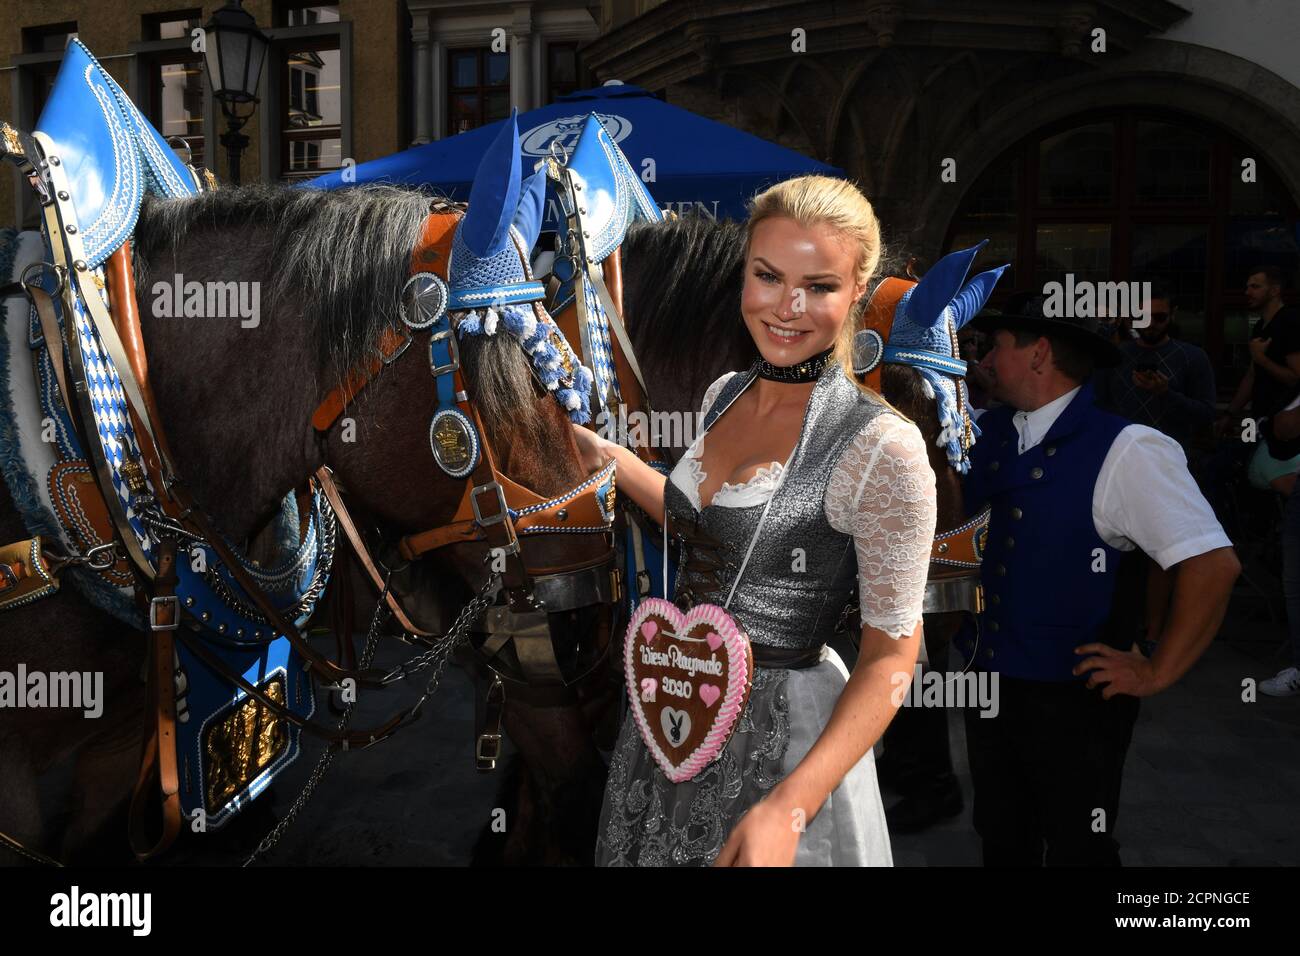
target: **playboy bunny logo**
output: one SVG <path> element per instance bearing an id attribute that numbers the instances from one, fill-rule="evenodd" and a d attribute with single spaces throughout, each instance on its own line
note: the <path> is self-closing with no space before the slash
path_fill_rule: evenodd
<path id="1" fill-rule="evenodd" d="M 690 735 L 691 723 L 689 714 L 685 711 L 667 707 L 662 711 L 661 718 L 662 727 L 670 743 L 677 747 Z"/>

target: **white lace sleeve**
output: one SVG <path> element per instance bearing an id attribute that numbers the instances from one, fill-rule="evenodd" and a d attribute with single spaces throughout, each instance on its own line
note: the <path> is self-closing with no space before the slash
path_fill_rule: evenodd
<path id="1" fill-rule="evenodd" d="M 921 617 L 931 547 L 936 525 L 936 478 L 928 461 L 924 441 L 916 426 L 891 413 L 882 413 L 868 423 L 849 445 L 835 466 L 825 497 L 826 518 L 836 530 L 853 535 L 858 566 L 861 623 L 878 629 L 896 639 L 911 632 Z"/>

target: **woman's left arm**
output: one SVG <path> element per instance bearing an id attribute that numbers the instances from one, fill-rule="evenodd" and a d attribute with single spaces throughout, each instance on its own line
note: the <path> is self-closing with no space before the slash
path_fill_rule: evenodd
<path id="1" fill-rule="evenodd" d="M 837 466 L 827 498 L 828 514 L 837 530 L 852 530 L 859 569 L 859 588 L 863 625 L 858 660 L 822 733 L 794 770 L 744 816 L 727 840 L 715 865 L 792 865 L 801 833 L 845 776 L 879 740 L 900 705 L 911 682 L 922 638 L 922 607 L 936 517 L 935 476 L 927 461 L 924 442 L 915 426 L 892 415 L 881 414 L 858 437 Z M 837 486 L 843 511 L 836 508 Z"/>

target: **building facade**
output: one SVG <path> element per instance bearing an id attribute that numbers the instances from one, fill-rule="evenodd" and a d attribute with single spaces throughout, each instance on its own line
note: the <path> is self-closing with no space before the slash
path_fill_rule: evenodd
<path id="1" fill-rule="evenodd" d="M 410 139 L 409 20 L 401 0 L 340 0 L 321 4 L 299 0 L 249 0 L 243 5 L 271 41 L 261 79 L 258 106 L 243 131 L 251 140 L 240 161 L 241 181 L 305 178 L 338 166 L 344 156 L 368 158 L 388 154 Z M 209 167 L 223 180 L 230 178 L 227 157 L 217 140 L 226 127 L 219 105 L 207 93 L 206 71 L 192 31 L 203 24 L 222 3 L 187 4 L 182 0 L 44 0 L 40 3 L 0 2 L 0 68 L 9 81 L 0 80 L 0 115 L 23 128 L 33 129 L 69 36 L 78 35 L 166 138 L 183 139 L 195 163 Z M 31 225 L 35 213 L 15 178 L 13 188 L 0 190 L 0 220 Z"/>
<path id="2" fill-rule="evenodd" d="M 989 4 L 950 0 L 863 0 L 859 3 L 722 0 L 717 2 L 605 0 L 601 9 L 601 36 L 581 53 L 595 80 L 613 77 L 660 92 L 672 102 L 835 164 L 860 183 L 878 209 L 891 245 L 926 262 L 955 247 L 992 239 L 976 267 L 1011 262 L 994 304 L 1011 290 L 1040 287 L 1045 277 L 1072 271 L 1078 279 L 1159 280 L 1171 287 L 1179 304 L 1179 335 L 1208 349 L 1223 389 L 1235 383 L 1249 363 L 1244 285 L 1249 269 L 1277 263 L 1297 283 L 1297 199 L 1300 195 L 1300 23 L 1286 0 L 1238 4 L 1209 0 L 1094 2 L 1019 0 Z"/>
<path id="3" fill-rule="evenodd" d="M 1011 262 L 998 296 L 1062 273 L 1114 281 L 1156 278 L 1171 287 L 1180 305 L 1180 334 L 1210 351 L 1223 386 L 1233 383 L 1247 363 L 1248 318 L 1242 288 L 1248 270 L 1261 263 L 1281 264 L 1295 282 L 1300 186 L 1300 29 L 1287 0 L 1261 0 L 1246 6 L 1203 0 L 1003 0 L 995 5 L 956 0 L 606 0 L 602 2 L 466 0 L 247 0 L 245 6 L 273 41 L 241 165 L 242 180 L 295 180 L 457 133 L 611 78 L 636 84 L 674 103 L 841 167 L 873 198 L 894 251 L 930 261 L 953 247 L 990 238 L 980 265 Z M 31 129 L 68 34 L 79 34 L 165 135 L 182 137 L 197 161 L 228 179 L 226 159 L 216 140 L 224 126 L 189 36 L 221 3 L 186 6 L 177 0 L 45 0 L 38 4 L 2 0 L 0 115 Z M 0 220 L 31 221 L 17 182 L 0 193 Z"/>
<path id="4" fill-rule="evenodd" d="M 336 169 L 347 159 L 360 163 L 501 118 L 514 106 L 526 111 L 582 86 L 578 48 L 598 36 L 597 9 L 571 2 L 449 2 L 445 0 L 244 0 L 243 5 L 272 43 L 259 86 L 259 104 L 243 131 L 252 141 L 240 159 L 241 181 L 294 181 Z M 161 132 L 224 181 L 230 179 L 227 156 L 217 140 L 226 127 L 219 105 L 207 93 L 206 71 L 193 34 L 225 0 L 188 4 L 181 0 L 45 0 L 40 3 L 0 0 L 0 73 L 0 115 L 24 129 L 33 129 L 69 37 L 78 35 Z M 0 221 L 34 224 L 35 210 L 15 176 L 11 188 L 0 190 Z"/>
<path id="5" fill-rule="evenodd" d="M 407 0 L 406 4 L 412 23 L 414 130 L 413 144 L 421 144 L 508 116 L 511 106 L 522 112 L 541 106 L 581 86 L 578 49 L 598 36 L 599 28 L 587 4 L 559 2 L 458 2 L 454 0 Z"/>

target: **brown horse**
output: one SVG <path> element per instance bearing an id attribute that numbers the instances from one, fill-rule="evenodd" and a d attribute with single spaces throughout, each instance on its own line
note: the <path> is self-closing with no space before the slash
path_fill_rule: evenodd
<path id="1" fill-rule="evenodd" d="M 401 293 L 431 205 L 429 196 L 382 186 L 327 193 L 256 185 L 218 190 L 187 199 L 146 201 L 135 234 L 135 285 L 159 415 L 192 495 L 231 542 L 248 543 L 269 525 L 285 495 L 326 464 L 346 489 L 348 501 L 395 536 L 445 526 L 455 511 L 465 485 L 437 468 L 429 447 L 429 423 L 436 406 L 426 348 L 409 348 L 377 374 L 347 410 L 352 426 L 318 434 L 311 425 L 313 411 L 347 373 L 369 362 L 383 332 L 400 328 Z M 0 728 L 0 832 L 68 862 L 125 860 L 125 843 L 105 830 L 120 819 L 135 778 L 145 717 L 140 676 L 146 652 L 142 636 L 88 602 L 76 587 L 66 586 L 58 594 L 0 616 L 0 670 L 102 672 L 103 716 L 89 721 L 78 711 L 50 709 L 6 710 Z M 460 352 L 466 380 L 484 415 L 485 430 L 502 472 L 541 495 L 558 495 L 584 480 L 567 414 L 535 380 L 519 345 L 499 335 L 465 341 Z M 263 291 L 260 321 L 252 329 L 236 320 L 159 317 L 149 306 L 157 282 L 169 283 L 179 274 L 188 282 L 238 282 Z M 539 535 L 523 545 L 530 568 L 594 560 L 607 545 L 588 535 Z M 471 541 L 446 548 L 440 561 L 463 595 L 485 580 L 485 545 Z M 0 542 L 29 536 L 11 498 L 0 483 Z M 71 784 L 59 795 L 45 776 L 61 767 L 71 770 Z M 591 629 L 592 620 L 568 613 L 551 627 Z"/>

